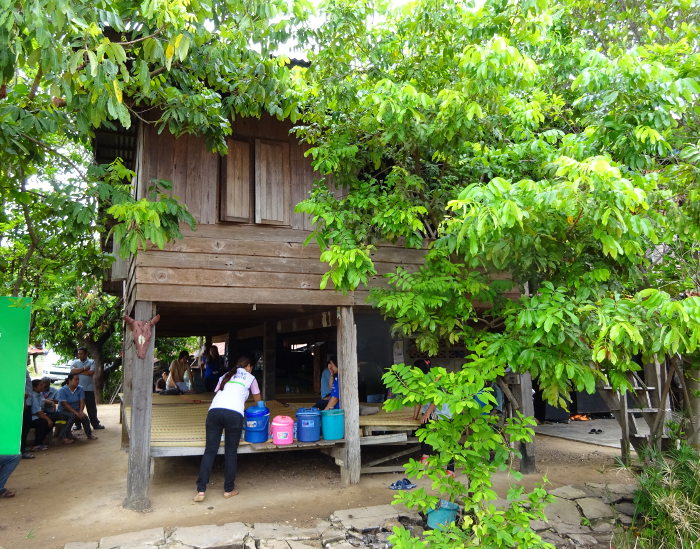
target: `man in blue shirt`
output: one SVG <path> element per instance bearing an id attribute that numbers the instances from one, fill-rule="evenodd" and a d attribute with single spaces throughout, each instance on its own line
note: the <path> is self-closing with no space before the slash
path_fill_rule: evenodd
<path id="1" fill-rule="evenodd" d="M 85 407 L 91 424 L 94 429 L 104 429 L 104 426 L 100 424 L 97 413 L 95 394 L 94 376 L 96 372 L 96 367 L 94 361 L 88 357 L 87 349 L 82 347 L 77 350 L 77 358 L 71 365 L 71 374 L 79 374 L 79 384 L 82 388 L 84 392 Z"/>
<path id="2" fill-rule="evenodd" d="M 84 410 L 85 407 L 84 392 L 83 388 L 79 385 L 79 378 L 78 374 L 70 373 L 67 378 L 67 383 L 57 392 L 57 400 L 59 401 L 58 412 L 66 418 L 67 422 L 66 427 L 59 437 L 63 444 L 71 444 L 74 439 L 67 438 L 74 423 L 79 422 L 83 427 L 88 439 L 93 440 L 98 438 L 92 434 L 91 426 L 87 415 Z"/>
<path id="3" fill-rule="evenodd" d="M 340 403 L 339 401 L 340 397 L 339 388 L 338 367 L 337 363 L 332 360 L 329 360 L 328 368 L 331 372 L 332 377 L 333 379 L 332 384 L 332 388 L 330 393 L 328 402 L 324 410 L 336 409 L 340 409 Z"/>

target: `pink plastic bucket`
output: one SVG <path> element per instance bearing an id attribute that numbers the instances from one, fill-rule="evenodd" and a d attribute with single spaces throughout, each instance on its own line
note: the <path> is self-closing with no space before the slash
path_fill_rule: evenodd
<path id="1" fill-rule="evenodd" d="M 286 445 L 294 443 L 294 421 L 291 417 L 285 416 L 275 416 L 272 422 L 272 440 L 275 445 Z"/>

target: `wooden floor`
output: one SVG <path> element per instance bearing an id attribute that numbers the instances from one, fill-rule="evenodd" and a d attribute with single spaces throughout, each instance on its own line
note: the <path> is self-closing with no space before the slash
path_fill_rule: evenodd
<path id="1" fill-rule="evenodd" d="M 205 421 L 213 394 L 173 395 L 165 396 L 154 394 L 153 399 L 151 422 L 151 456 L 156 457 L 202 455 L 205 444 Z M 360 425 L 363 435 L 362 444 L 400 443 L 407 440 L 407 435 L 419 427 L 421 422 L 412 419 L 412 410 L 407 408 L 396 412 L 386 412 L 380 408 L 377 414 L 360 416 Z M 344 440 L 322 440 L 315 442 L 295 442 L 289 445 L 278 446 L 269 441 L 264 443 L 250 443 L 242 439 L 239 446 L 239 453 L 249 453 L 263 451 L 276 451 L 319 448 L 344 444 Z M 265 402 L 270 411 L 270 422 L 275 416 L 282 415 L 296 419 L 296 409 L 312 407 L 312 403 L 285 403 L 275 400 Z M 131 415 L 131 407 L 123 407 L 123 421 L 128 435 Z M 219 453 L 223 453 L 225 443 L 221 442 Z M 383 432 L 378 436 L 372 436 L 377 431 Z M 247 405 L 254 405 L 251 400 Z"/>

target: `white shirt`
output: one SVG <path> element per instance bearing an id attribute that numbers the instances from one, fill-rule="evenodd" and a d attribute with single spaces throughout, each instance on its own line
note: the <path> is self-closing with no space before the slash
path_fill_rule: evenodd
<path id="1" fill-rule="evenodd" d="M 236 372 L 220 391 L 219 389 L 225 376 L 220 377 L 217 387 L 217 391 L 211 404 L 209 409 L 219 408 L 223 408 L 235 411 L 243 415 L 246 401 L 250 393 L 255 394 L 259 394 L 260 392 L 256 378 L 243 368 L 238 368 Z"/>

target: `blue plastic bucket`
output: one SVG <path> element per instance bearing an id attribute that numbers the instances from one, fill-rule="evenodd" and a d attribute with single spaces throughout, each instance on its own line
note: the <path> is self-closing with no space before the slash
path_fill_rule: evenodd
<path id="1" fill-rule="evenodd" d="M 315 442 L 319 440 L 321 435 L 321 414 L 318 408 L 299 408 L 296 413 L 296 437 L 298 441 L 305 442 Z"/>
<path id="2" fill-rule="evenodd" d="M 339 440 L 344 438 L 344 410 L 341 409 L 321 410 L 321 421 L 323 440 Z"/>
<path id="3" fill-rule="evenodd" d="M 436 509 L 429 510 L 426 515 L 427 519 L 427 526 L 433 529 L 440 529 L 444 526 L 447 525 L 456 520 L 457 514 L 459 507 L 456 503 L 441 499 L 440 504 Z"/>
<path id="4" fill-rule="evenodd" d="M 245 410 L 244 419 L 244 427 L 245 431 L 244 440 L 253 443 L 259 443 L 268 441 L 269 421 L 270 413 L 269 409 L 265 407 L 251 406 Z"/>

